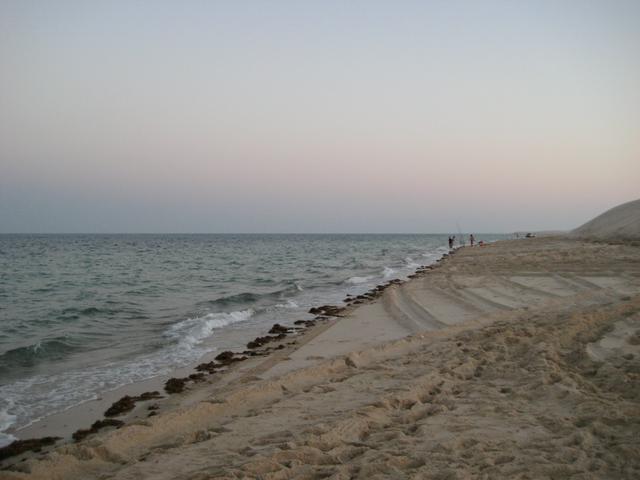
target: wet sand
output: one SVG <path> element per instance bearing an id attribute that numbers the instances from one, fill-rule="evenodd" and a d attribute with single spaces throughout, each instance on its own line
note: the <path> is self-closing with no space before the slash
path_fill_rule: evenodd
<path id="1" fill-rule="evenodd" d="M 640 247 L 629 245 L 608 245 L 552 237 L 500 242 L 482 247 L 466 248 L 403 285 L 387 288 L 380 298 L 353 309 L 343 318 L 321 323 L 291 344 L 267 357 L 253 358 L 216 380 L 193 385 L 184 393 L 173 395 L 157 416 L 143 418 L 144 404 L 135 409 L 126 426 L 9 462 L 13 469 L 0 471 L 0 478 L 67 479 L 111 478 L 116 479 L 311 478 L 639 478 L 640 472 Z"/>

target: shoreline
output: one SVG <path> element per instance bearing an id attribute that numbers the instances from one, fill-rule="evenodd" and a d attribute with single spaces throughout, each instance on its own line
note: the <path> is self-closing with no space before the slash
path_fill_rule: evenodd
<path id="1" fill-rule="evenodd" d="M 300 320 L 303 326 L 286 329 L 286 338 L 271 340 L 265 345 L 253 350 L 244 350 L 244 354 L 251 352 L 255 354 L 240 363 L 234 362 L 224 365 L 225 370 L 214 375 L 209 375 L 204 371 L 206 377 L 196 380 L 188 380 L 189 376 L 201 373 L 197 369 L 198 365 L 214 362 L 222 352 L 216 351 L 209 352 L 185 366 L 173 369 L 168 373 L 140 381 L 123 385 L 114 389 L 102 392 L 97 398 L 91 399 L 33 421 L 27 425 L 16 429 L 9 429 L 5 433 L 15 436 L 19 440 L 36 439 L 46 437 L 59 437 L 56 446 L 73 442 L 72 435 L 82 429 L 87 429 L 95 422 L 105 420 L 103 413 L 114 404 L 126 396 L 135 397 L 157 391 L 160 397 L 142 401 L 131 410 L 112 417 L 127 424 L 145 419 L 150 412 L 145 409 L 152 405 L 154 415 L 181 405 L 164 387 L 167 381 L 172 378 L 186 379 L 186 391 L 191 393 L 206 386 L 222 387 L 248 371 L 253 370 L 264 362 L 271 363 L 294 351 L 347 315 L 377 298 L 377 294 L 383 291 L 387 286 L 401 284 L 407 281 L 395 278 L 378 285 L 360 295 L 347 295 L 342 305 L 333 306 L 339 316 L 324 316 L 319 311 L 313 320 Z M 421 265 L 408 275 L 408 281 L 418 273 L 439 263 L 462 246 L 443 254 L 429 265 Z M 264 331 L 262 338 L 272 336 Z M 243 356 L 240 352 L 236 352 L 236 358 Z"/>
<path id="2" fill-rule="evenodd" d="M 114 478 L 189 478 L 206 471 L 206 478 L 262 477 L 274 479 L 314 473 L 346 479 L 358 472 L 372 475 L 485 474 L 498 478 L 517 478 L 595 472 L 593 478 L 631 478 L 640 471 L 639 424 L 628 421 L 640 412 L 637 370 L 640 357 L 640 250 L 636 247 L 588 243 L 550 236 L 538 239 L 503 241 L 463 250 L 405 283 L 388 287 L 376 298 L 347 312 L 337 321 L 322 323 L 311 338 L 259 360 L 239 363 L 238 375 L 231 374 L 224 385 L 205 385 L 175 396 L 176 404 L 151 418 L 137 419 L 119 429 L 97 433 L 78 443 L 47 447 L 43 453 L 29 453 L 1 478 L 90 478 L 107 475 Z"/>
<path id="3" fill-rule="evenodd" d="M 311 319 L 308 308 L 321 302 L 339 304 L 346 293 L 359 294 L 376 284 L 395 277 L 404 278 L 414 271 L 417 263 L 430 263 L 446 249 L 440 235 L 393 235 L 384 238 L 368 235 L 334 236 L 284 235 L 266 239 L 259 235 L 250 235 L 240 241 L 233 236 L 204 236 L 201 240 L 188 235 L 180 240 L 185 249 L 170 249 L 171 242 L 163 236 L 151 236 L 145 240 L 128 241 L 124 238 L 107 240 L 91 236 L 74 245 L 69 254 L 78 255 L 88 245 L 99 250 L 106 264 L 117 266 L 129 255 L 136 259 L 125 271 L 134 272 L 110 281 L 108 273 L 95 285 L 89 281 L 93 269 L 84 269 L 71 258 L 68 265 L 53 263 L 50 279 L 42 280 L 48 290 L 44 298 L 29 298 L 29 285 L 41 279 L 27 261 L 17 263 L 16 268 L 23 268 L 29 280 L 9 287 L 9 321 L 3 345 L 4 379 L 0 388 L 0 421 L 2 429 L 14 432 L 33 422 L 131 383 L 169 373 L 172 369 L 191 364 L 208 351 L 241 348 L 253 337 L 263 335 L 274 322 L 290 324 L 299 319 Z M 12 257 L 38 249 L 42 242 L 25 239 L 24 250 L 16 240 L 6 244 Z M 68 240 L 52 237 L 45 244 L 57 249 Z M 149 251 L 162 251 L 162 261 L 153 262 Z M 244 256 L 248 262 L 236 272 L 233 265 Z M 54 281 L 63 277 L 74 278 L 71 283 Z M 0 444 L 5 445 L 11 440 L 0 434 Z M 291 261 L 278 263 L 282 254 Z M 255 262 L 256 255 L 264 260 L 264 265 Z M 192 272 L 197 264 L 201 270 L 197 275 Z M 311 245 L 316 250 L 305 253 Z M 37 328 L 27 328 L 33 321 Z"/>

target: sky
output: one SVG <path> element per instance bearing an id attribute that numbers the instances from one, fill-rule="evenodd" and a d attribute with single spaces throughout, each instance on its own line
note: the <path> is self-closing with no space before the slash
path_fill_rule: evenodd
<path id="1" fill-rule="evenodd" d="M 483 1 L 195 1 L 60 1 L 0 0 L 0 233 L 19 232 L 212 232 L 219 233 L 328 232 L 417 233 L 466 231 L 503 232 L 573 228 L 611 207 L 640 197 L 640 2 L 623 0 Z"/>

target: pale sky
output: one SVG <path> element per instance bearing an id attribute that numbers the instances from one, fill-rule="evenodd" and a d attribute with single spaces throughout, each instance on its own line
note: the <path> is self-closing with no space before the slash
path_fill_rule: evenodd
<path id="1" fill-rule="evenodd" d="M 546 229 L 571 229 L 614 205 L 640 197 L 640 1 L 607 0 L 499 1 L 227 1 L 56 1 L 0 0 L 0 232 L 448 232 L 458 230 L 485 232 Z"/>

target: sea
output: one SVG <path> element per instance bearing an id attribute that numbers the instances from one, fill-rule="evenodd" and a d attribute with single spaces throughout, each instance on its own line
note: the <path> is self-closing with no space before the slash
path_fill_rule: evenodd
<path id="1" fill-rule="evenodd" d="M 312 318 L 308 308 L 323 304 L 341 304 L 347 294 L 357 295 L 380 283 L 397 278 L 404 279 L 422 265 L 432 264 L 448 251 L 447 235 L 397 234 L 343 234 L 339 235 L 291 234 L 114 234 L 24 235 L 0 235 L 0 447 L 15 439 L 10 433 L 45 416 L 98 397 L 100 393 L 167 373 L 190 364 L 209 352 L 241 348 L 257 335 L 264 335 L 273 323 L 291 325 L 295 320 Z M 507 237 L 503 235 L 476 235 L 477 240 L 492 241 Z"/>

